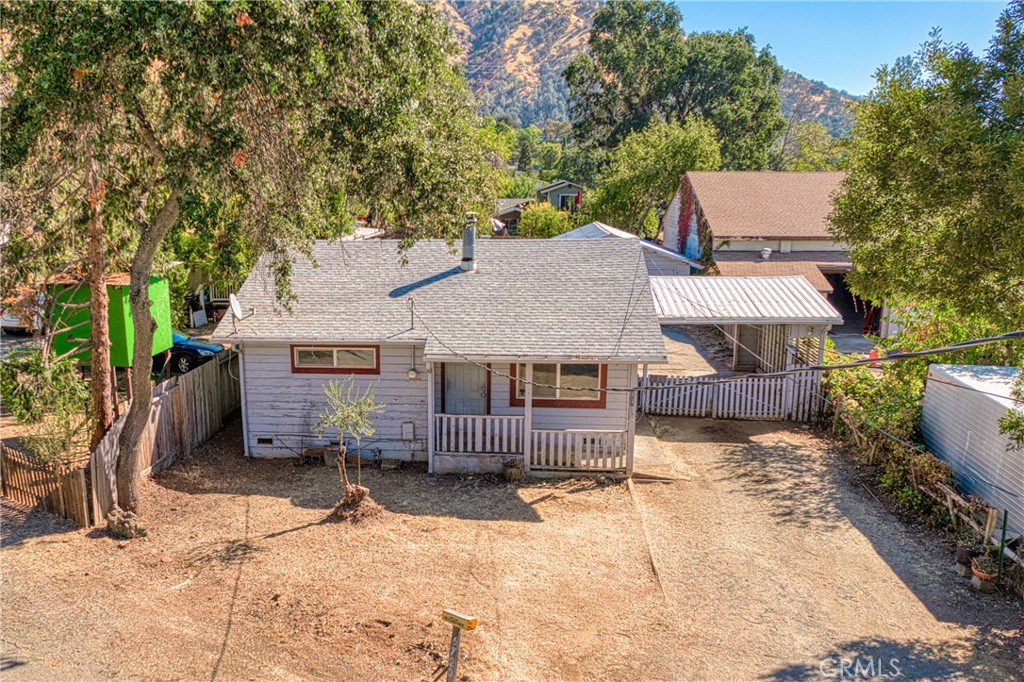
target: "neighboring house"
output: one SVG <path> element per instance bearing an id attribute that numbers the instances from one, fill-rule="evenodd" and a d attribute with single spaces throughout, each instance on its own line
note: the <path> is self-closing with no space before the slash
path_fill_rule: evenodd
<path id="1" fill-rule="evenodd" d="M 1020 403 L 1015 402 L 1012 392 L 1021 370 L 1013 367 L 932 364 L 929 369 L 922 411 L 922 431 L 927 449 L 951 467 L 958 486 L 963 492 L 977 497 L 998 510 L 1008 510 L 1008 538 L 1024 535 L 1024 452 L 1007 450 L 1011 443 L 1008 436 L 1000 432 L 999 421 L 1012 409 L 1024 409 Z"/>
<path id="2" fill-rule="evenodd" d="M 519 232 L 519 226 L 523 211 L 533 201 L 527 197 L 525 198 L 498 198 L 496 205 L 495 212 L 492 217 L 503 225 L 503 229 L 492 228 L 493 233 L 497 236 L 518 236 Z"/>
<path id="3" fill-rule="evenodd" d="M 582 193 L 584 188 L 580 185 L 567 180 L 559 180 L 537 188 L 537 195 L 539 200 L 548 202 L 560 210 L 574 210 L 582 203 Z"/>
<path id="4" fill-rule="evenodd" d="M 432 472 L 499 471 L 510 460 L 522 460 L 527 473 L 587 471 L 631 472 L 638 364 L 665 362 L 665 352 L 646 271 L 635 266 L 642 253 L 638 240 L 476 240 L 468 230 L 460 256 L 441 240 L 422 240 L 403 253 L 397 241 L 316 243 L 311 254 L 319 267 L 297 254 L 292 275 L 294 299 L 289 312 L 275 302 L 273 286 L 264 281 L 269 263 L 265 257 L 237 294 L 246 317 L 222 320 L 213 337 L 239 349 L 245 454 L 258 457 L 298 456 L 319 443 L 312 429 L 325 404 L 322 387 L 330 380 L 352 377 L 360 387 L 372 386 L 387 409 L 373 419 L 378 433 L 361 444 L 364 455 L 428 462 Z"/>
<path id="5" fill-rule="evenodd" d="M 849 248 L 832 237 L 828 227 L 834 199 L 845 176 L 844 172 L 788 172 L 724 171 L 720 172 L 689 172 L 681 180 L 679 188 L 662 221 L 663 244 L 691 258 L 713 263 L 723 276 L 803 276 L 841 312 L 849 325 L 858 331 L 865 326 L 865 316 L 870 306 L 852 296 L 845 282 L 845 275 L 852 269 Z M 878 310 L 870 324 L 877 329 L 880 315 Z"/>
<path id="6" fill-rule="evenodd" d="M 701 264 L 685 257 L 679 253 L 649 241 L 640 240 L 648 274 L 652 276 L 685 276 L 690 275 L 692 270 L 702 268 Z M 562 240 L 600 239 L 639 239 L 637 235 L 618 229 L 600 222 L 595 221 L 552 238 Z"/>

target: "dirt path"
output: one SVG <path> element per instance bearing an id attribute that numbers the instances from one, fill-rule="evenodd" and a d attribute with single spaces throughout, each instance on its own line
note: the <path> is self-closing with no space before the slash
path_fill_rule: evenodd
<path id="1" fill-rule="evenodd" d="M 669 601 L 674 604 L 688 655 L 686 680 L 788 680 L 825 679 L 821 673 L 836 673 L 839 659 L 846 658 L 891 674 L 897 665 L 907 680 L 1020 680 L 1024 674 L 1022 600 L 976 595 L 952 572 L 950 551 L 928 530 L 907 527 L 859 484 L 852 466 L 803 429 L 761 422 L 664 419 L 660 448 L 681 480 L 671 483 L 644 483 L 636 485 L 652 546 Z"/>

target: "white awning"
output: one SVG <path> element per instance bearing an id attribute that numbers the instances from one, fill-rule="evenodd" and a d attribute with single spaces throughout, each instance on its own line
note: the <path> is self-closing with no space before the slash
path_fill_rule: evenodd
<path id="1" fill-rule="evenodd" d="M 837 310 L 802 276 L 777 277 L 665 276 L 651 276 L 650 281 L 660 324 L 700 325 L 715 324 L 762 324 L 838 325 L 844 322 Z"/>

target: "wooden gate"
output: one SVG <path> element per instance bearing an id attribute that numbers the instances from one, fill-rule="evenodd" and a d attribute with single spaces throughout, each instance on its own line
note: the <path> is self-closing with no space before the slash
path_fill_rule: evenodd
<path id="1" fill-rule="evenodd" d="M 0 484 L 4 497 L 23 506 L 39 508 L 59 516 L 70 519 L 83 526 L 89 526 L 88 496 L 84 469 L 67 467 L 60 464 L 39 462 L 32 456 L 2 445 L 0 455 Z"/>
<path id="2" fill-rule="evenodd" d="M 820 416 L 823 404 L 820 394 L 821 374 L 813 371 L 804 371 L 781 376 L 744 376 L 734 379 L 716 376 L 684 377 L 674 376 L 651 376 L 641 380 L 640 406 L 643 413 L 674 416 L 733 419 L 813 421 Z"/>

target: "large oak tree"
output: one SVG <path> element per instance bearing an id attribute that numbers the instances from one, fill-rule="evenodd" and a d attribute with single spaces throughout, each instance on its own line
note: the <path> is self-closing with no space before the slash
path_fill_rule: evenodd
<path id="1" fill-rule="evenodd" d="M 11 201 L 11 240 L 52 240 L 67 217 L 69 198 L 81 203 L 81 149 L 102 169 L 102 202 L 93 202 L 108 235 L 117 234 L 130 272 L 130 300 L 135 330 L 133 387 L 135 396 L 149 396 L 152 329 L 148 307 L 148 281 L 164 237 L 180 220 L 183 205 L 220 202 L 232 206 L 237 238 L 277 256 L 273 270 L 280 297 L 287 300 L 290 254 L 313 238 L 338 235 L 358 212 L 406 239 L 457 235 L 464 210 L 490 206 L 489 167 L 480 144 L 471 99 L 453 63 L 454 44 L 430 8 L 407 2 L 194 2 L 4 2 L 2 16 L 4 42 L 4 182 Z M 118 497 L 121 508 L 137 509 L 140 439 L 148 417 L 150 401 L 138 398 L 131 406 L 121 438 L 118 465 Z M 30 253 L 31 244 L 10 244 L 15 251 Z"/>

